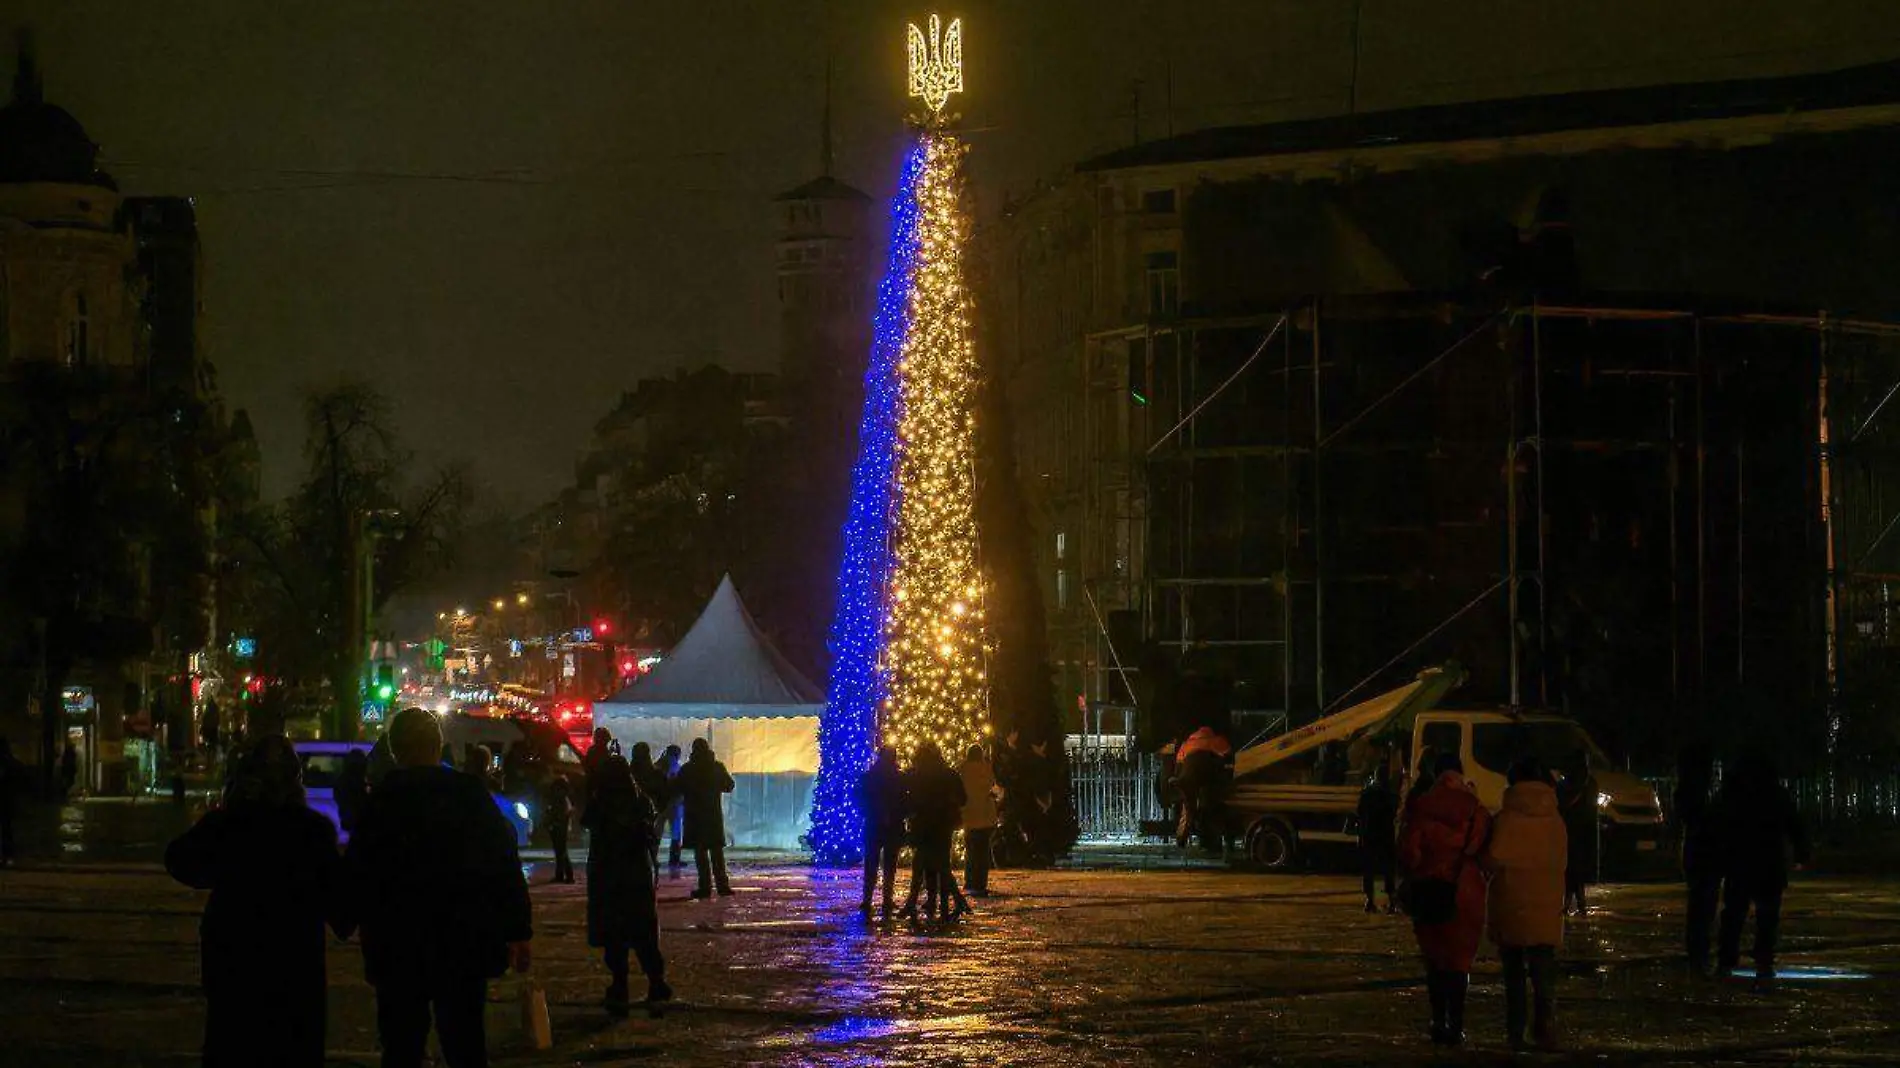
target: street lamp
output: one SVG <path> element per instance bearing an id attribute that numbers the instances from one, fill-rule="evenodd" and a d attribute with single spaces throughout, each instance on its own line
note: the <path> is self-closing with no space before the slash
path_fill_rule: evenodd
<path id="1" fill-rule="evenodd" d="M 525 592 L 517 593 L 516 600 L 517 605 L 526 607 L 529 603 L 531 597 Z"/>
<path id="2" fill-rule="evenodd" d="M 493 603 L 493 607 L 495 611 L 500 612 L 504 610 L 506 606 L 506 602 L 502 599 L 498 598 Z"/>

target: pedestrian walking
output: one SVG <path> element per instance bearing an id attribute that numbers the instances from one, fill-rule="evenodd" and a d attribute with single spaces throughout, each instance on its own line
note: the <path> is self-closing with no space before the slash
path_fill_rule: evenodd
<path id="1" fill-rule="evenodd" d="M 396 715 L 389 728 L 390 749 L 397 765 L 372 792 L 345 854 L 344 871 L 352 917 L 360 927 L 366 976 L 376 991 L 383 1068 L 414 1068 L 422 1063 L 432 1015 L 447 1068 L 485 1068 L 487 1058 L 483 1015 L 488 982 L 509 970 L 526 973 L 531 964 L 532 916 L 513 831 L 480 780 L 438 764 L 442 741 L 435 715 L 413 707 Z"/>
<path id="2" fill-rule="evenodd" d="M 367 752 L 357 749 L 350 749 L 344 755 L 341 768 L 333 785 L 333 795 L 341 829 L 346 833 L 352 832 L 368 798 L 370 761 Z"/>
<path id="3" fill-rule="evenodd" d="M 679 772 L 675 785 L 684 805 L 684 844 L 694 852 L 698 883 L 691 896 L 696 899 L 707 899 L 716 891 L 722 897 L 732 895 L 724 853 L 725 837 L 722 796 L 733 791 L 736 785 L 724 765 L 717 760 L 706 738 L 693 740 L 690 758 Z"/>
<path id="4" fill-rule="evenodd" d="M 669 876 L 676 879 L 680 876 L 683 865 L 683 814 L 684 804 L 677 787 L 677 778 L 681 765 L 681 751 L 678 745 L 668 745 L 662 752 L 655 766 L 667 782 L 666 796 L 667 800 L 663 807 L 662 818 L 667 828 Z"/>
<path id="5" fill-rule="evenodd" d="M 1376 884 L 1382 882 L 1385 899 L 1385 909 L 1388 914 L 1396 913 L 1394 888 L 1395 844 L 1398 798 L 1391 785 L 1389 768 L 1383 761 L 1375 767 L 1358 800 L 1356 816 L 1365 913 L 1377 912 L 1374 894 Z"/>
<path id="6" fill-rule="evenodd" d="M 1717 967 L 1719 976 L 1731 975 L 1740 961 L 1740 940 L 1751 906 L 1755 914 L 1754 958 L 1757 990 L 1772 990 L 1776 979 L 1775 960 L 1782 902 L 1792 870 L 1803 870 L 1810 860 L 1810 842 L 1792 797 L 1780 782 L 1771 757 L 1757 750 L 1743 754 L 1725 780 L 1716 803 L 1724 884 Z"/>
<path id="7" fill-rule="evenodd" d="M 669 1001 L 674 994 L 664 977 L 664 960 L 660 947 L 652 847 L 656 839 L 656 816 L 650 800 L 637 788 L 627 761 L 616 756 L 603 761 L 599 769 L 597 795 L 583 817 L 590 834 L 587 894 L 588 945 L 601 950 L 611 981 L 603 1002 L 610 1012 L 623 1012 L 629 1004 L 628 976 L 630 951 L 648 980 L 647 1002 Z"/>
<path id="8" fill-rule="evenodd" d="M 1573 901 L 1576 916 L 1587 915 L 1586 890 L 1596 879 L 1599 861 L 1599 786 L 1592 773 L 1588 750 L 1579 750 L 1573 754 L 1564 772 L 1559 791 L 1559 804 L 1566 827 L 1569 852 L 1566 873 L 1566 911 L 1571 910 Z"/>
<path id="9" fill-rule="evenodd" d="M 1531 1042 L 1542 1051 L 1558 1049 L 1554 1012 L 1556 957 L 1563 935 L 1567 835 L 1555 792 L 1543 767 L 1534 757 L 1521 758 L 1510 770 L 1502 804 L 1480 862 L 1492 878 L 1488 898 L 1489 931 L 1502 959 L 1506 994 L 1506 1034 L 1512 1050 L 1526 1050 L 1526 988 L 1528 979 L 1533 1010 L 1528 1015 Z"/>
<path id="10" fill-rule="evenodd" d="M 1722 864 L 1719 839 L 1713 816 L 1713 752 L 1704 745 L 1687 746 L 1679 753 L 1676 784 L 1672 796 L 1672 808 L 1679 832 L 1681 865 L 1687 893 L 1685 947 L 1689 968 L 1697 975 L 1706 975 L 1710 971 L 1712 931 L 1716 923 L 1722 884 Z"/>
<path id="11" fill-rule="evenodd" d="M 910 823 L 910 838 L 914 856 L 913 877 L 904 912 L 914 918 L 919 891 L 925 896 L 924 917 L 948 920 L 969 910 L 951 870 L 952 843 L 965 800 L 962 777 L 946 763 L 940 748 L 933 742 L 926 742 L 917 747 L 905 784 Z"/>
<path id="12" fill-rule="evenodd" d="M 211 892 L 200 926 L 201 978 L 207 1004 L 201 1061 L 208 1068 L 269 1064 L 298 1068 L 317 1068 L 324 1063 L 327 1013 L 326 923 L 341 937 L 349 932 L 340 906 L 336 831 L 327 818 L 307 808 L 297 754 L 285 738 L 267 735 L 239 755 L 223 803 L 166 848 L 165 865 L 171 877 L 188 886 Z"/>
<path id="13" fill-rule="evenodd" d="M 871 911 L 881 872 L 883 888 L 882 911 L 887 919 L 894 906 L 894 883 L 899 854 L 904 844 L 906 809 L 905 779 L 899 765 L 895 747 L 887 745 L 879 748 L 873 763 L 864 776 L 859 789 L 860 808 L 865 820 L 864 847 L 864 884 L 860 909 L 867 914 Z"/>
<path id="14" fill-rule="evenodd" d="M 1486 891 L 1483 874 L 1475 859 L 1483 849 L 1490 830 L 1490 816 L 1464 778 L 1462 762 L 1456 753 L 1443 753 L 1436 757 L 1434 786 L 1407 804 L 1404 831 L 1399 842 L 1399 861 L 1409 880 L 1409 903 L 1416 938 L 1425 961 L 1432 1014 L 1431 1036 L 1435 1044 L 1457 1046 L 1464 1041 L 1464 1012 L 1470 972 L 1484 928 Z"/>
<path id="15" fill-rule="evenodd" d="M 550 842 L 554 856 L 554 872 L 551 882 L 559 884 L 571 884 L 575 882 L 573 865 L 569 852 L 569 832 L 574 808 L 571 796 L 571 785 L 565 777 L 556 776 L 549 785 L 545 811 Z"/>
<path id="16" fill-rule="evenodd" d="M 988 879 L 991 868 L 991 841 L 999 816 L 998 802 L 1002 793 L 993 767 L 980 745 L 971 745 L 959 770 L 965 798 L 961 812 L 966 858 L 965 889 L 972 895 L 982 899 L 989 896 Z"/>

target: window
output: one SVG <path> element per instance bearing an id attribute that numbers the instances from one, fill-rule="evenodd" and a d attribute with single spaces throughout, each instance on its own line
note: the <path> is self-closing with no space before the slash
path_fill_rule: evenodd
<path id="1" fill-rule="evenodd" d="M 1066 560 L 1066 545 L 1067 543 L 1066 532 L 1058 532 L 1055 537 L 1055 553 L 1057 561 Z"/>
<path id="2" fill-rule="evenodd" d="M 88 362 L 90 341 L 89 316 L 85 295 L 81 293 L 74 296 L 74 315 L 68 327 L 67 349 L 65 362 L 69 366 L 83 366 Z"/>
<path id="3" fill-rule="evenodd" d="M 1056 573 L 1057 606 L 1059 610 L 1065 610 L 1069 607 L 1070 595 L 1070 584 L 1067 569 L 1058 569 Z"/>
<path id="4" fill-rule="evenodd" d="M 1146 191 L 1142 194 L 1141 206 L 1143 214 L 1174 214 L 1176 210 L 1176 190 L 1172 188 Z"/>
<path id="5" fill-rule="evenodd" d="M 1414 755 L 1414 760 L 1422 760 L 1425 748 L 1431 749 L 1433 760 L 1439 754 L 1448 753 L 1459 754 L 1462 760 L 1462 727 L 1460 723 L 1440 721 L 1426 724 L 1421 734 L 1420 752 Z M 1433 773 L 1431 767 L 1420 767 L 1417 772 L 1422 776 L 1429 776 Z"/>
<path id="6" fill-rule="evenodd" d="M 1158 252 L 1148 254 L 1145 259 L 1147 286 L 1147 312 L 1152 317 L 1164 317 L 1179 314 L 1180 284 L 1177 252 Z"/>
<path id="7" fill-rule="evenodd" d="M 342 753 L 306 753 L 301 755 L 302 762 L 303 784 L 307 789 L 332 789 L 343 767 L 344 758 Z"/>
<path id="8" fill-rule="evenodd" d="M 1494 773 L 1505 775 L 1520 756 L 1533 756 L 1547 771 L 1570 766 L 1579 751 L 1586 752 L 1598 767 L 1609 763 L 1581 727 L 1571 722 L 1551 720 L 1534 720 L 1515 723 L 1480 723 L 1473 726 L 1472 762 Z"/>

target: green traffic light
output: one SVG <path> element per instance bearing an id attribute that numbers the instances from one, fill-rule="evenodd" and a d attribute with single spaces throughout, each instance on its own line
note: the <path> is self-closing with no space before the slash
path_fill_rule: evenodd
<path id="1" fill-rule="evenodd" d="M 394 687 L 388 684 L 383 684 L 378 687 L 377 693 L 379 700 L 388 701 L 393 697 L 395 692 Z"/>

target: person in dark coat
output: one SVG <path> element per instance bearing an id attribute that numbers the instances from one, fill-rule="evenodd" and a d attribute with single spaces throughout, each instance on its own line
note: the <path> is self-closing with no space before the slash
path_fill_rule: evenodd
<path id="1" fill-rule="evenodd" d="M 1722 865 L 1713 814 L 1713 753 L 1705 746 L 1689 746 L 1679 753 L 1676 783 L 1671 801 L 1681 841 L 1681 862 L 1687 893 L 1685 949 L 1691 971 L 1706 975 L 1710 967 L 1711 933 L 1716 921 L 1722 881 Z"/>
<path id="2" fill-rule="evenodd" d="M 669 1001 L 674 994 L 664 978 L 664 960 L 660 948 L 652 848 L 657 839 L 655 810 L 647 797 L 637 788 L 626 760 L 616 756 L 601 762 L 595 799 L 583 816 L 590 835 L 587 894 L 588 945 L 601 950 L 612 980 L 604 1000 L 609 1011 L 624 1011 L 629 1002 L 628 979 L 630 951 L 648 979 L 647 1002 Z"/>
<path id="3" fill-rule="evenodd" d="M 1486 880 L 1477 859 L 1487 844 L 1492 819 L 1466 779 L 1459 755 L 1446 752 L 1435 757 L 1436 779 L 1433 787 L 1407 804 L 1404 830 L 1399 843 L 1399 859 L 1416 892 L 1423 882 L 1452 883 L 1452 910 L 1448 918 L 1426 922 L 1420 913 L 1417 893 L 1413 901 L 1414 933 L 1426 963 L 1434 1044 L 1456 1046 L 1464 1041 L 1464 1013 L 1470 973 L 1483 933 L 1487 908 Z"/>
<path id="4" fill-rule="evenodd" d="M 698 899 L 710 898 L 715 890 L 722 897 L 732 895 L 724 854 L 725 838 L 722 796 L 735 790 L 734 781 L 723 764 L 717 761 L 706 738 L 694 739 L 690 757 L 677 776 L 674 786 L 684 805 L 684 846 L 693 849 L 699 882 L 691 897 Z"/>
<path id="5" fill-rule="evenodd" d="M 606 727 L 596 727 L 593 732 L 591 741 L 581 760 L 585 787 L 585 795 L 582 799 L 583 806 L 590 801 L 594 792 L 599 768 L 603 761 L 612 755 L 612 736 Z"/>
<path id="6" fill-rule="evenodd" d="M 341 768 L 333 785 L 333 793 L 340 827 L 346 833 L 353 832 L 369 792 L 369 758 L 366 752 L 352 748 L 345 753 Z"/>
<path id="7" fill-rule="evenodd" d="M 961 775 L 948 765 L 938 745 L 926 741 L 916 749 L 905 788 L 910 821 L 910 836 L 915 860 L 912 884 L 904 911 L 907 916 L 916 916 L 916 899 L 921 889 L 925 897 L 925 919 L 937 912 L 945 921 L 970 909 L 955 880 L 951 864 L 952 844 L 966 798 Z"/>
<path id="8" fill-rule="evenodd" d="M 344 871 L 352 917 L 360 927 L 366 976 L 376 991 L 383 1068 L 414 1068 L 421 1064 L 433 1014 L 443 1058 L 450 1068 L 485 1068 L 487 1060 L 483 1015 L 488 983 L 511 967 L 525 973 L 531 965 L 532 913 L 513 831 L 480 779 L 439 765 L 440 729 L 434 714 L 412 707 L 394 717 L 387 735 L 397 765 L 372 792 L 345 854 Z"/>
<path id="9" fill-rule="evenodd" d="M 1804 869 L 1810 859 L 1810 843 L 1792 796 L 1780 783 L 1771 758 L 1762 751 L 1744 753 L 1726 779 L 1715 805 L 1725 886 L 1719 937 L 1717 974 L 1730 975 L 1739 962 L 1741 933 L 1752 905 L 1756 916 L 1754 955 L 1757 987 L 1764 989 L 1773 987 L 1781 905 L 1792 870 Z"/>
<path id="10" fill-rule="evenodd" d="M 894 883 L 899 854 L 904 846 L 906 808 L 905 779 L 899 767 L 896 748 L 888 745 L 879 748 L 875 760 L 864 776 L 859 789 L 859 804 L 865 820 L 864 849 L 864 886 L 860 909 L 867 914 L 871 911 L 880 871 L 883 879 L 882 912 L 888 917 L 894 905 Z"/>
<path id="11" fill-rule="evenodd" d="M 570 784 L 566 777 L 556 776 L 549 785 L 545 813 L 550 843 L 554 857 L 554 872 L 551 882 L 559 884 L 571 884 L 575 882 L 573 865 L 569 851 L 569 836 L 573 810 Z"/>
<path id="12" fill-rule="evenodd" d="M 16 855 L 15 822 L 18 797 L 26 788 L 25 771 L 13 755 L 8 739 L 0 738 L 0 869 L 14 865 Z"/>
<path id="13" fill-rule="evenodd" d="M 1375 767 L 1372 777 L 1360 794 L 1356 815 L 1365 912 L 1377 912 L 1374 896 L 1375 881 L 1383 881 L 1387 913 L 1397 912 L 1394 897 L 1395 838 L 1398 799 L 1391 787 L 1389 767 L 1383 762 Z"/>
<path id="14" fill-rule="evenodd" d="M 74 743 L 69 739 L 66 743 L 60 760 L 60 779 L 62 787 L 61 800 L 71 798 L 78 776 L 78 755 Z"/>
<path id="15" fill-rule="evenodd" d="M 662 752 L 655 766 L 667 783 L 666 794 L 667 800 L 661 807 L 661 818 L 667 829 L 670 877 L 679 878 L 683 864 L 683 803 L 678 791 L 676 781 L 681 765 L 681 752 L 679 746 L 670 744 Z"/>
<path id="16" fill-rule="evenodd" d="M 1566 874 L 1566 912 L 1574 905 L 1575 915 L 1582 916 L 1587 913 L 1586 890 L 1596 879 L 1599 857 L 1599 786 L 1590 769 L 1590 759 L 1587 751 L 1579 751 L 1573 755 L 1558 791 L 1560 808 L 1565 822 L 1569 853 Z"/>
<path id="17" fill-rule="evenodd" d="M 200 927 L 202 980 L 207 1001 L 202 1063 L 209 1068 L 266 1064 L 317 1068 L 324 1063 L 327 1010 L 326 922 L 342 937 L 349 932 L 339 907 L 337 833 L 328 819 L 306 806 L 298 758 L 287 739 L 263 736 L 240 757 L 224 802 L 166 848 L 165 865 L 171 877 L 188 886 L 211 892 Z"/>
<path id="18" fill-rule="evenodd" d="M 659 850 L 663 835 L 663 818 L 661 814 L 667 804 L 671 790 L 671 781 L 654 763 L 651 756 L 651 746 L 644 741 L 634 745 L 627 760 L 632 781 L 655 811 L 655 833 L 649 837 L 649 846 L 656 877 L 659 863 Z"/>

